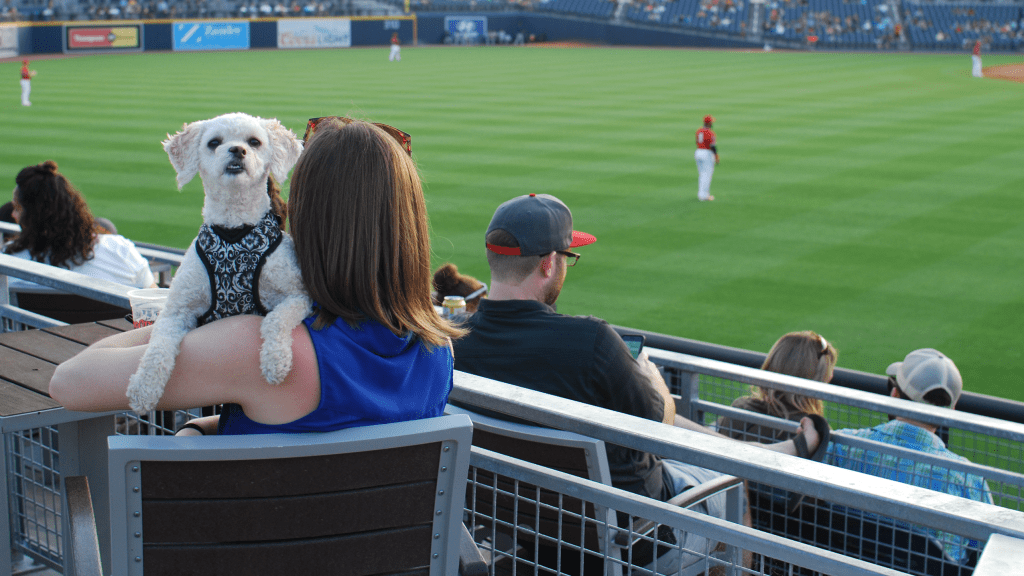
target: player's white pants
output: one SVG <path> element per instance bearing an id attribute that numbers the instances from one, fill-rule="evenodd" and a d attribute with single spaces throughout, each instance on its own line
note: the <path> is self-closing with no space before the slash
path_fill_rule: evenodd
<path id="1" fill-rule="evenodd" d="M 707 200 L 710 196 L 710 187 L 715 166 L 715 155 L 711 150 L 705 149 L 696 149 L 694 155 L 698 171 L 698 196 L 699 200 Z"/>
<path id="2" fill-rule="evenodd" d="M 390 51 L 389 57 L 389 61 L 401 61 L 400 50 L 400 46 L 393 44 Z"/>
<path id="3" fill-rule="evenodd" d="M 29 98 L 30 93 L 31 89 L 31 81 L 27 79 L 21 79 L 21 98 L 23 106 L 27 106 L 31 105 Z"/>
<path id="4" fill-rule="evenodd" d="M 977 78 L 983 77 L 982 65 L 982 61 L 980 56 L 976 55 L 972 55 L 972 76 Z"/>

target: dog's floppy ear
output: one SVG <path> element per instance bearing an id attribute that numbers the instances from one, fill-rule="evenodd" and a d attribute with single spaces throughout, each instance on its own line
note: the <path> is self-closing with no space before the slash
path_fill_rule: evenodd
<path id="1" fill-rule="evenodd" d="M 287 129 L 276 119 L 263 120 L 264 126 L 272 141 L 273 154 L 270 168 L 277 182 L 284 182 L 287 178 L 289 172 L 297 161 L 302 151 L 302 144 L 291 130 Z"/>
<path id="2" fill-rule="evenodd" d="M 182 130 L 172 136 L 168 134 L 168 139 L 162 142 L 164 149 L 168 155 L 171 163 L 177 173 L 176 179 L 179 190 L 196 176 L 199 170 L 199 150 L 203 121 L 198 121 L 188 124 L 184 124 Z"/>

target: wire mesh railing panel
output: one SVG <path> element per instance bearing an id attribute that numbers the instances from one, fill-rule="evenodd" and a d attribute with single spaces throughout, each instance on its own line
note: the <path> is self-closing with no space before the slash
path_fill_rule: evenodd
<path id="1" fill-rule="evenodd" d="M 950 450 L 962 455 L 973 461 L 1017 473 L 1024 473 L 1024 443 L 972 432 L 954 429 L 949 429 L 946 442 Z"/>
<path id="2" fill-rule="evenodd" d="M 62 536 L 61 515 L 62 497 L 60 489 L 58 433 L 55 427 L 43 427 L 5 434 L 4 442 L 8 465 L 7 469 L 9 518 L 14 549 L 52 568 L 60 568 L 62 560 Z"/>
<path id="3" fill-rule="evenodd" d="M 7 473 L 9 490 L 8 501 L 13 550 L 22 553 L 40 563 L 59 571 L 64 569 L 62 511 L 63 496 L 60 469 L 59 431 L 55 425 L 8 433 L 3 436 L 8 466 Z M 172 435 L 183 423 L 200 414 L 201 409 L 186 411 L 155 411 L 141 416 L 130 412 L 113 416 L 116 435 Z"/>
<path id="4" fill-rule="evenodd" d="M 526 575 L 620 576 L 635 575 L 781 576 L 792 574 L 830 574 L 835 575 L 890 574 L 894 572 L 842 558 L 817 547 L 815 538 L 807 538 L 805 544 L 753 531 L 739 524 L 679 509 L 658 515 L 653 523 L 642 518 L 658 514 L 647 509 L 654 501 L 607 487 L 593 494 L 593 483 L 551 471 L 552 480 L 539 477 L 528 464 L 525 475 L 507 460 L 492 462 L 474 455 L 468 479 L 465 520 L 488 565 L 491 576 Z M 693 521 L 715 524 L 694 526 Z M 742 490 L 742 483 L 732 490 Z"/>
<path id="5" fill-rule="evenodd" d="M 753 526 L 761 530 L 830 551 L 910 574 L 922 576 L 941 575 L 970 575 L 983 543 L 932 528 L 912 525 L 795 493 L 777 487 L 751 482 L 749 486 L 749 504 Z M 767 557 L 759 559 L 771 574 L 816 574 L 814 571 L 793 570 L 790 564 L 780 559 Z"/>
<path id="6" fill-rule="evenodd" d="M 596 511 L 602 509 L 593 503 L 473 467 L 470 471 L 466 514 L 471 533 L 488 561 L 492 575 L 523 574 L 543 575 L 670 574 L 726 573 L 728 568 L 741 569 L 741 561 L 731 562 L 725 545 L 694 537 L 687 538 L 667 525 L 655 524 L 642 532 L 636 530 L 640 521 L 625 515 L 623 530 Z"/>
<path id="7" fill-rule="evenodd" d="M 694 379 L 691 372 L 674 367 L 662 366 L 668 381 L 676 383 L 677 389 L 672 392 L 681 396 L 693 394 L 685 387 L 695 380 L 699 388 L 697 393 L 700 403 L 688 417 L 709 426 L 718 428 L 734 437 L 740 437 L 736 430 L 746 429 L 745 440 L 763 442 L 785 440 L 787 435 L 771 436 L 769 429 L 754 426 L 748 422 L 742 422 L 737 413 L 728 409 L 737 398 L 750 394 L 750 386 L 744 382 L 729 380 L 726 376 L 697 373 Z M 974 430 L 956 429 L 955 411 L 947 426 L 940 427 L 936 433 L 944 442 L 949 450 L 973 463 L 1024 476 L 1024 440 L 1010 439 Z M 868 429 L 891 421 L 890 415 L 878 410 L 845 404 L 831 398 L 823 402 L 825 416 L 834 431 Z M 983 475 L 988 481 L 995 504 L 1015 510 L 1024 510 L 1024 479 L 1002 480 Z M 726 421 L 719 421 L 725 415 Z"/>

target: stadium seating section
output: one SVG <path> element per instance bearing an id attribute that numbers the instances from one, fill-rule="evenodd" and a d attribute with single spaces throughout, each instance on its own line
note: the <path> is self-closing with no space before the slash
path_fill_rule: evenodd
<path id="1" fill-rule="evenodd" d="M 952 50 L 971 48 L 976 40 L 980 39 L 994 50 L 1024 50 L 1024 8 L 1019 3 L 1001 4 L 980 3 L 956 4 L 904 3 L 904 16 L 911 43 L 915 46 L 927 49 Z"/>
<path id="2" fill-rule="evenodd" d="M 1021 0 L 974 3 L 914 2 L 903 0 L 769 0 L 759 3 L 748 0 L 411 0 L 409 6 L 412 12 L 460 14 L 474 12 L 533 12 L 595 20 L 658 27 L 734 39 L 746 39 L 780 47 L 867 50 L 920 50 L 967 51 L 980 39 L 986 51 L 1024 51 L 1024 4 Z M 0 0 L 0 21 L 114 20 L 119 19 L 314 16 L 352 16 L 402 14 L 405 0 L 213 0 L 69 0 L 56 4 L 48 0 Z"/>

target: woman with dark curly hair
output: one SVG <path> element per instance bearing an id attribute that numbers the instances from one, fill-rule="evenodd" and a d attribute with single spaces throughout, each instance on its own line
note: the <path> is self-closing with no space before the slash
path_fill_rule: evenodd
<path id="1" fill-rule="evenodd" d="M 154 278 L 147 262 L 129 240 L 116 234 L 106 234 L 104 229 L 97 225 L 82 195 L 59 170 L 55 161 L 49 160 L 40 164 L 26 167 L 18 173 L 12 199 L 14 220 L 21 226 L 21 233 L 3 248 L 6 254 L 71 270 L 93 277 L 139 288 L 155 286 Z M 11 288 L 37 285 L 11 279 Z"/>

